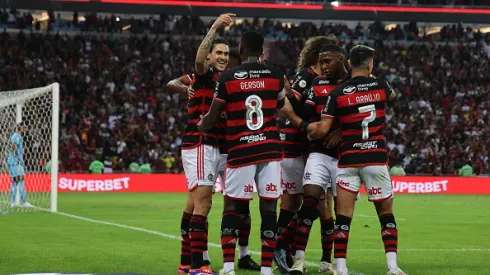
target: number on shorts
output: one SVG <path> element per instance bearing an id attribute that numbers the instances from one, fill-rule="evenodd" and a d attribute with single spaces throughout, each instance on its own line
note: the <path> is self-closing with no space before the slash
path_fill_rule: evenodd
<path id="1" fill-rule="evenodd" d="M 376 117 L 376 109 L 374 104 L 370 104 L 372 105 L 363 106 L 358 108 L 359 109 L 359 113 L 363 113 L 370 112 L 369 116 L 363 119 L 362 124 L 362 138 L 363 140 L 367 140 L 369 137 L 369 129 L 368 124 L 374 121 Z"/>
<path id="2" fill-rule="evenodd" d="M 247 108 L 246 117 L 246 124 L 249 129 L 253 131 L 260 129 L 263 125 L 264 120 L 262 108 L 262 101 L 260 97 L 256 95 L 251 95 L 245 100 L 245 104 Z M 254 114 L 256 117 L 256 121 L 254 124 Z"/>

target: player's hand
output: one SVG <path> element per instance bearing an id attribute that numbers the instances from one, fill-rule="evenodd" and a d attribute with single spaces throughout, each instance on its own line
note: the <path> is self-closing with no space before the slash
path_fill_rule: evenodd
<path id="1" fill-rule="evenodd" d="M 294 113 L 294 110 L 291 104 L 287 98 L 285 100 L 284 106 L 279 110 L 281 115 L 285 117 L 286 118 L 288 118 L 288 114 L 290 114 Z"/>
<path id="2" fill-rule="evenodd" d="M 213 23 L 212 28 L 217 29 L 231 25 L 232 21 L 233 23 L 233 19 L 232 17 L 236 16 L 236 14 L 230 13 L 227 13 L 220 15 L 217 20 Z"/>
<path id="3" fill-rule="evenodd" d="M 337 129 L 325 137 L 324 142 L 325 147 L 327 148 L 331 148 L 335 147 L 339 144 L 341 136 L 341 132 L 340 129 Z"/>
<path id="4" fill-rule="evenodd" d="M 189 86 L 187 89 L 188 100 L 189 98 L 190 100 L 193 96 L 195 91 L 194 90 L 192 87 L 193 86 Z"/>
<path id="5" fill-rule="evenodd" d="M 286 76 L 284 76 L 284 89 L 286 93 L 286 97 L 289 98 L 293 98 L 291 97 L 295 96 L 290 84 L 290 83 Z"/>

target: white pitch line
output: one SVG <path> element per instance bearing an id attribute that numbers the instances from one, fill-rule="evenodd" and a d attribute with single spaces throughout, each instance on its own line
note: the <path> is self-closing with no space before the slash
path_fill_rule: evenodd
<path id="1" fill-rule="evenodd" d="M 372 215 L 356 214 L 354 214 L 354 218 L 357 217 L 367 218 L 374 219 L 378 220 L 379 218 L 378 216 Z M 405 218 L 401 218 L 395 217 L 396 220 L 406 220 Z"/>
<path id="2" fill-rule="evenodd" d="M 181 241 L 181 236 L 172 235 L 152 230 L 126 225 L 110 222 L 98 220 L 93 219 L 61 212 L 53 212 L 56 214 L 67 217 L 93 223 L 107 225 L 141 232 L 155 235 L 171 239 L 177 240 Z M 214 247 L 221 248 L 222 245 L 208 242 L 208 247 Z M 369 275 L 361 272 L 350 271 L 350 274 L 355 275 Z M 307 265 L 317 267 L 320 265 L 317 263 L 310 262 L 306 261 Z M 260 255 L 262 253 L 255 251 L 249 251 L 249 253 L 256 255 Z M 45 211 L 49 211 L 48 209 L 38 208 Z"/>
<path id="3" fill-rule="evenodd" d="M 402 252 L 400 253 L 407 252 L 480 252 L 484 253 L 486 252 L 490 252 L 490 248 L 429 248 L 425 249 L 421 248 L 398 248 L 398 252 Z M 364 252 L 384 252 L 384 249 L 359 248 L 353 248 L 347 250 L 349 251 Z M 323 251 L 319 249 L 309 249 L 306 251 L 321 252 Z"/>

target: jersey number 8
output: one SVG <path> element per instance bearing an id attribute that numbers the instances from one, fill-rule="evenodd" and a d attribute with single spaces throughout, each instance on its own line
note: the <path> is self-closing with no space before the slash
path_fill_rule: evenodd
<path id="1" fill-rule="evenodd" d="M 260 129 L 263 125 L 264 119 L 264 117 L 262 109 L 262 101 L 260 97 L 256 95 L 250 95 L 245 101 L 246 109 L 247 107 L 246 118 L 246 124 L 249 129 L 253 131 Z M 255 124 L 254 121 L 254 115 L 256 119 Z"/>
<path id="2" fill-rule="evenodd" d="M 369 139 L 369 129 L 368 124 L 372 122 L 376 119 L 376 109 L 374 104 L 373 104 L 365 106 L 359 107 L 359 113 L 368 113 L 369 111 L 369 116 L 363 119 L 362 124 L 361 122 L 362 128 L 362 139 L 365 140 Z"/>

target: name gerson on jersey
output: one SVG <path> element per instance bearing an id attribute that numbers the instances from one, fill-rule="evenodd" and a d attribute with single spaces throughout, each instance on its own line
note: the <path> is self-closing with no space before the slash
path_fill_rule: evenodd
<path id="1" fill-rule="evenodd" d="M 329 97 L 333 90 L 337 87 L 341 80 L 333 79 L 329 79 L 322 76 L 314 79 L 313 84 L 309 90 L 307 96 L 305 103 L 305 109 L 304 113 L 309 116 L 309 122 L 315 122 L 320 121 L 322 117 L 322 112 L 327 102 Z M 338 158 L 338 152 L 337 148 L 326 148 L 323 143 L 323 139 L 318 139 L 310 142 L 309 151 L 308 153 L 321 153 L 330 156 L 334 158 Z M 329 134 L 337 129 L 339 125 L 337 120 L 334 120 L 332 127 L 330 129 Z"/>
<path id="2" fill-rule="evenodd" d="M 228 153 L 227 166 L 231 168 L 244 166 L 262 162 L 277 161 L 283 159 L 283 151 L 276 121 L 276 113 L 277 101 L 285 97 L 283 75 L 277 70 L 266 65 L 257 63 L 244 63 L 226 72 L 222 73 L 216 84 L 215 100 L 226 104 L 226 136 Z"/>
<path id="3" fill-rule="evenodd" d="M 336 87 L 329 97 L 322 113 L 322 118 L 336 118 L 340 121 L 340 125 L 342 133 L 339 150 L 339 168 L 375 165 L 386 165 L 388 161 L 388 157 L 385 138 L 383 133 L 385 126 L 385 113 L 386 101 L 396 97 L 396 93 L 386 81 L 382 81 L 371 77 L 354 77 Z"/>
<path id="4" fill-rule="evenodd" d="M 281 139 L 283 144 L 285 156 L 287 158 L 294 158 L 302 155 L 306 153 L 306 149 L 308 144 L 308 140 L 305 133 L 300 129 L 291 124 L 287 119 L 286 124 L 281 130 Z M 299 97 L 299 104 L 293 105 L 295 113 L 303 119 L 309 119 L 305 117 L 302 111 L 303 106 L 307 97 L 307 93 L 317 75 L 310 67 L 303 68 L 298 71 L 295 76 L 291 88 L 297 97 Z"/>
<path id="5" fill-rule="evenodd" d="M 218 147 L 219 145 L 218 139 L 219 131 L 218 127 L 214 127 L 203 134 L 200 133 L 197 127 L 197 123 L 200 121 L 201 117 L 207 113 L 210 108 L 213 98 L 216 81 L 219 75 L 219 73 L 213 71 L 213 69 L 209 69 L 207 73 L 203 75 L 193 74 L 191 84 L 194 91 L 193 97 L 189 99 L 188 106 L 188 123 L 184 132 L 182 146 L 183 149 L 191 149 L 203 144 Z"/>

